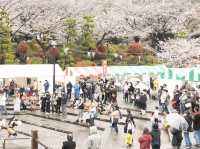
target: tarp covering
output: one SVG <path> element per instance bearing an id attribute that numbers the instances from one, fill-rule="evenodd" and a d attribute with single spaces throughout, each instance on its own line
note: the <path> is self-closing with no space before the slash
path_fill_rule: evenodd
<path id="1" fill-rule="evenodd" d="M 159 74 L 159 73 L 164 71 L 165 67 L 160 65 L 158 66 L 109 66 L 107 69 L 107 75 L 113 75 L 111 76 L 120 75 L 125 75 L 130 74 L 134 75 L 137 74 L 141 75 L 146 74 L 151 74 L 151 73 L 155 74 Z"/>
<path id="2" fill-rule="evenodd" d="M 53 91 L 53 64 L 35 64 L 31 65 L 27 64 L 28 65 L 0 65 L 0 78 L 8 78 L 12 79 L 19 78 L 37 78 L 37 79 L 43 86 L 43 84 L 46 79 L 49 83 L 49 90 L 51 94 Z M 65 80 L 65 76 L 63 71 L 57 63 L 55 66 L 55 81 L 58 82 L 64 82 Z"/>
<path id="3" fill-rule="evenodd" d="M 159 73 L 164 71 L 164 66 L 160 66 L 160 65 L 158 66 L 108 66 L 107 68 L 107 72 L 106 74 L 110 76 L 121 75 L 125 75 L 134 74 L 132 75 L 138 74 L 142 75 L 143 74 L 148 74 L 152 73 L 155 74 L 159 74 Z M 97 76 L 102 76 L 103 74 L 103 67 L 99 66 L 91 66 L 89 67 L 70 67 L 66 68 L 66 76 L 92 76 L 90 75 Z"/>
<path id="4" fill-rule="evenodd" d="M 34 78 L 44 78 L 48 79 L 49 78 L 53 78 L 53 64 L 35 64 L 31 65 L 27 64 L 29 65 L 0 65 L 0 78 L 21 78 L 25 77 Z M 64 80 L 64 73 L 63 71 L 57 63 L 55 66 L 55 77 L 56 81 L 63 82 Z"/>
<path id="5" fill-rule="evenodd" d="M 159 79 L 168 80 L 178 80 L 182 81 L 186 80 L 191 81 L 200 81 L 200 67 L 188 68 L 168 68 L 163 65 L 157 65 L 155 66 L 108 66 L 107 68 L 106 75 L 109 76 L 118 76 L 141 75 L 148 74 L 146 75 L 154 74 L 159 76 L 161 78 Z M 71 76 L 75 77 L 82 76 L 102 76 L 103 72 L 103 67 L 99 66 L 92 66 L 90 67 L 70 67 L 66 68 L 66 76 Z"/>
<path id="6" fill-rule="evenodd" d="M 77 77 L 82 76 L 102 76 L 103 74 L 103 67 L 99 66 L 92 66 L 88 67 L 70 67 L 66 68 L 65 72 L 67 76 L 73 76 Z"/>
<path id="7" fill-rule="evenodd" d="M 196 67 L 192 68 L 166 68 L 165 71 L 164 70 L 161 74 L 160 72 L 160 78 L 163 79 L 176 80 L 180 80 L 195 81 L 200 81 L 200 68 Z"/>

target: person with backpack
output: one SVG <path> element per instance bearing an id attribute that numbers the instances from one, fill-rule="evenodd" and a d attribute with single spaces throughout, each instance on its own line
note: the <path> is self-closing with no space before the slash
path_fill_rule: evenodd
<path id="1" fill-rule="evenodd" d="M 152 145 L 152 149 L 160 149 L 161 142 L 161 138 L 160 135 L 161 137 L 161 132 L 157 123 L 154 123 L 152 127 L 151 136 L 152 136 L 152 140 L 151 145 Z"/>
<path id="2" fill-rule="evenodd" d="M 140 149 L 150 149 L 151 147 L 152 137 L 150 133 L 148 128 L 144 128 L 143 133 L 141 137 L 139 137 L 139 140 L 138 140 L 140 144 Z"/>

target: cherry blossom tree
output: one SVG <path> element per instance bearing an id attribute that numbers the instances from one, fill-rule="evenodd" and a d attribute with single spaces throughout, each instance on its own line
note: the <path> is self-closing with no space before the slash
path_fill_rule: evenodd
<path id="1" fill-rule="evenodd" d="M 197 60 L 200 62 L 199 60 L 200 56 L 200 38 L 193 39 L 189 39 L 180 38 L 176 39 L 171 39 L 165 42 L 160 42 L 160 46 L 162 47 L 165 52 L 158 54 L 158 56 L 166 61 L 166 64 L 174 66 L 184 65 L 188 65 L 192 63 L 193 63 L 193 61 Z"/>
<path id="2" fill-rule="evenodd" d="M 82 18 L 85 15 L 91 15 L 95 16 L 96 20 L 96 28 L 97 36 L 102 37 L 105 33 L 118 36 L 123 35 L 121 36 L 132 34 L 139 34 L 143 37 L 146 37 L 152 30 L 155 26 L 159 26 L 159 22 L 155 21 L 159 16 L 166 16 L 166 18 L 170 18 L 169 21 L 173 31 L 183 30 L 188 21 L 190 21 L 190 18 L 193 18 L 198 15 L 196 11 L 199 7 L 199 3 L 192 0 L 126 0 L 104 0 L 100 1 L 92 0 L 86 0 L 82 1 L 74 0 L 42 0 L 44 1 L 36 0 L 1 0 L 0 6 L 9 12 L 12 21 L 12 26 L 14 31 L 19 31 L 27 33 L 42 32 L 55 32 L 58 37 L 63 38 L 63 33 L 64 27 L 63 27 L 65 19 L 70 16 L 76 17 L 78 19 Z"/>
<path id="3" fill-rule="evenodd" d="M 190 32 L 188 25 L 194 20 L 199 20 L 200 2 L 195 0 L 122 0 L 103 0 L 99 1 L 95 0 L 86 0 L 82 1 L 78 0 L 5 0 L 0 0 L 0 7 L 6 10 L 9 14 L 12 26 L 13 34 L 21 33 L 33 36 L 38 33 L 54 34 L 61 43 L 64 42 L 65 34 L 64 34 L 66 18 L 73 17 L 80 21 L 83 16 L 94 16 L 96 27 L 95 34 L 100 44 L 107 36 L 123 37 L 140 35 L 143 38 L 147 38 L 153 32 L 161 30 L 165 31 L 169 29 L 171 33 L 184 32 Z M 79 31 L 82 27 L 78 27 Z"/>

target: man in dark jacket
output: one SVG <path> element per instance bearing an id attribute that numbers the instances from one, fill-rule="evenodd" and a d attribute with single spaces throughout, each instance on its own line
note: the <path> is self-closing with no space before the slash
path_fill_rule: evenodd
<path id="1" fill-rule="evenodd" d="M 76 149 L 76 144 L 73 140 L 73 139 L 72 135 L 67 135 L 67 141 L 64 141 L 63 144 L 62 149 Z"/>
<path id="2" fill-rule="evenodd" d="M 73 87 L 71 82 L 68 82 L 67 87 L 67 97 L 70 101 L 71 98 L 72 88 Z"/>

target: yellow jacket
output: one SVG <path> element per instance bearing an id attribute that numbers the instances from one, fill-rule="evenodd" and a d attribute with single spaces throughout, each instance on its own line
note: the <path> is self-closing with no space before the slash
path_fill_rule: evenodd
<path id="1" fill-rule="evenodd" d="M 126 140 L 126 144 L 128 145 L 132 145 L 133 141 L 133 138 L 131 134 L 127 133 Z"/>

